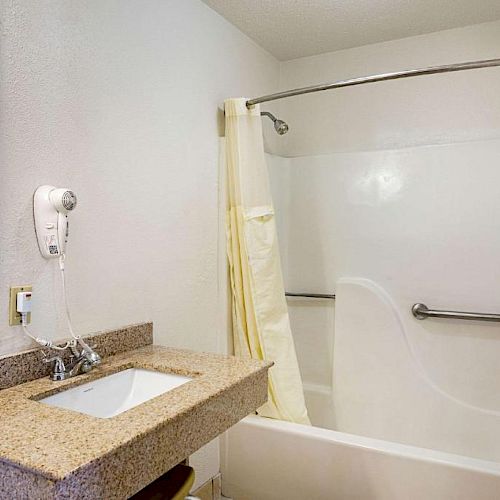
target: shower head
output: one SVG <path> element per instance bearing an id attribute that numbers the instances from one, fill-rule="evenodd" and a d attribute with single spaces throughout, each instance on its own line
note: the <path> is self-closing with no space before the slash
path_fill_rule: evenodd
<path id="1" fill-rule="evenodd" d="M 287 133 L 289 129 L 289 127 L 287 123 L 277 118 L 272 114 L 269 112 L 261 112 L 261 116 L 266 116 L 268 117 L 273 121 L 274 127 L 276 131 L 279 135 L 283 135 Z"/>
<path id="2" fill-rule="evenodd" d="M 289 129 L 289 127 L 287 123 L 279 119 L 276 119 L 274 123 L 274 127 L 276 131 L 279 135 L 283 135 L 287 133 Z"/>

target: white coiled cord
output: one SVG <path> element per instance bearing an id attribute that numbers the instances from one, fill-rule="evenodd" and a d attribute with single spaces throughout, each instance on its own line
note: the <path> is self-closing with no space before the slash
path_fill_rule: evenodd
<path id="1" fill-rule="evenodd" d="M 24 333 L 28 336 L 33 340 L 44 347 L 46 347 L 57 350 L 65 350 L 73 345 L 73 341 L 69 341 L 63 346 L 54 345 L 53 341 L 36 336 L 31 333 L 27 327 L 27 313 L 21 313 L 21 323 Z"/>

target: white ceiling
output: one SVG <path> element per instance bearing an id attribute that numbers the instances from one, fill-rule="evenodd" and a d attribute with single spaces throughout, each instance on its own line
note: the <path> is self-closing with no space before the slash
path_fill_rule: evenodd
<path id="1" fill-rule="evenodd" d="M 235 0 L 202 0 L 280 60 L 286 60 L 374 43 L 500 19 L 500 0 Z"/>

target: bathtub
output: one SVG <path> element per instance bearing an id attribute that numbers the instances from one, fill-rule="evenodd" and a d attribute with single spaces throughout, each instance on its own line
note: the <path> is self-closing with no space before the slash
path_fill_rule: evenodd
<path id="1" fill-rule="evenodd" d="M 236 500 L 388 500 L 500 500 L 500 464 L 493 462 L 344 433 L 322 428 L 278 421 L 250 415 L 234 427 L 222 437 L 221 464 L 223 494 Z"/>
<path id="2" fill-rule="evenodd" d="M 404 307 L 400 307 L 380 285 L 367 279 L 354 277 L 337 280 L 335 304 L 295 302 L 288 305 L 302 375 L 306 403 L 313 426 L 306 426 L 251 416 L 236 425 L 223 437 L 221 453 L 223 495 L 239 500 L 500 500 L 500 405 L 496 357 L 489 363 L 487 354 L 498 341 L 498 329 L 488 325 L 467 325 L 417 321 Z"/>

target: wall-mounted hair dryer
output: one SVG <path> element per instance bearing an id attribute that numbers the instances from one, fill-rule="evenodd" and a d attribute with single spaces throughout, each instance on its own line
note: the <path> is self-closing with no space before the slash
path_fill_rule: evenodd
<path id="1" fill-rule="evenodd" d="M 34 214 L 36 234 L 40 251 L 43 257 L 48 259 L 59 257 L 65 253 L 66 244 L 68 240 L 68 212 L 74 209 L 77 203 L 77 198 L 73 191 L 65 188 L 58 188 L 48 185 L 44 185 L 37 188 L 34 194 Z"/>
<path id="2" fill-rule="evenodd" d="M 76 207 L 77 199 L 74 192 L 66 188 L 56 188 L 50 185 L 44 185 L 37 188 L 34 194 L 33 203 L 35 226 L 39 248 L 43 257 L 49 259 L 58 258 L 61 275 L 62 291 L 68 328 L 73 340 L 69 341 L 62 347 L 54 345 L 52 341 L 32 334 L 26 327 L 26 314 L 22 314 L 22 326 L 25 333 L 42 346 L 60 350 L 71 348 L 75 355 L 76 341 L 82 347 L 82 351 L 79 355 L 84 356 L 92 366 L 99 364 L 101 360 L 100 356 L 78 335 L 73 330 L 66 293 L 65 270 L 65 252 L 68 239 L 68 213 Z"/>

